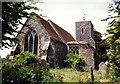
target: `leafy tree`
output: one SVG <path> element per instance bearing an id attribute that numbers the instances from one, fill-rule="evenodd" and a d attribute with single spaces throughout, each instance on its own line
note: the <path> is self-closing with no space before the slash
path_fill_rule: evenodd
<path id="1" fill-rule="evenodd" d="M 108 59 L 107 53 L 107 49 L 109 49 L 109 45 L 106 40 L 107 39 L 102 39 L 102 37 L 101 33 L 95 30 L 94 31 L 95 40 L 96 46 L 96 50 L 100 57 L 100 61 L 103 62 L 107 61 Z"/>
<path id="2" fill-rule="evenodd" d="M 2 67 L 2 84 L 49 84 L 51 82 L 59 82 L 61 81 L 56 78 L 53 78 L 55 77 L 51 74 L 50 73 L 48 70 L 44 70 L 40 64 L 39 57 L 29 52 L 24 52 L 18 55 L 12 60 L 8 62 L 5 62 Z"/>
<path id="3" fill-rule="evenodd" d="M 26 2 L 2 2 L 2 20 L 3 18 L 2 25 L 2 46 L 7 47 L 13 46 L 11 45 L 15 43 L 18 41 L 15 37 L 15 33 L 19 33 L 17 32 L 18 26 L 18 25 L 22 24 L 23 25 L 21 21 L 23 18 L 28 18 L 30 14 L 30 13 L 27 12 L 27 10 L 31 10 L 31 9 L 35 10 L 39 10 L 38 8 L 33 6 L 31 2 L 30 2 L 24 1 Z"/>
<path id="4" fill-rule="evenodd" d="M 116 80 L 118 78 L 120 78 L 120 18 L 119 20 L 120 14 L 120 1 L 118 0 L 113 0 L 111 4 L 109 6 L 109 11 L 111 15 L 105 20 L 113 20 L 109 22 L 109 26 L 107 30 L 108 40 L 108 41 L 110 45 L 110 50 L 109 48 L 107 55 L 108 53 L 109 60 L 111 64 L 110 69 L 110 71 L 112 78 Z"/>

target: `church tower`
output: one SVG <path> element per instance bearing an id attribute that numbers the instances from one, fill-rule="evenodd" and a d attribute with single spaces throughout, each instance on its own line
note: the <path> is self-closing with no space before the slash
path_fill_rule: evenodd
<path id="1" fill-rule="evenodd" d="M 76 38 L 77 42 L 84 41 L 82 42 L 87 42 L 91 45 L 89 46 L 92 46 L 94 49 L 95 47 L 94 35 L 93 28 L 94 30 L 93 25 L 91 21 L 79 21 L 81 22 L 77 22 L 75 23 L 76 29 Z"/>
<path id="2" fill-rule="evenodd" d="M 99 59 L 99 57 L 96 53 L 95 47 L 94 34 L 94 29 L 93 25 L 91 21 L 80 21 L 75 23 L 76 29 L 76 40 L 79 44 L 78 48 L 79 46 L 79 53 L 82 53 L 84 58 L 85 58 L 86 62 L 89 68 L 91 66 L 94 68 L 98 69 Z"/>

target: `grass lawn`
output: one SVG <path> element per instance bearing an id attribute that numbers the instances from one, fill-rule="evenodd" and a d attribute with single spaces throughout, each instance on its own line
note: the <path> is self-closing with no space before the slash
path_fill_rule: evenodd
<path id="1" fill-rule="evenodd" d="M 64 83 L 65 82 L 82 82 L 80 81 L 85 82 L 89 82 L 90 80 L 90 73 L 87 71 L 83 71 L 85 72 L 78 71 L 74 69 L 68 68 L 64 68 L 62 69 L 50 69 L 50 71 L 53 75 L 54 73 L 56 77 L 62 77 Z M 95 71 L 94 69 L 94 78 L 96 82 L 109 82 L 112 80 L 104 74 L 102 74 L 98 71 Z"/>

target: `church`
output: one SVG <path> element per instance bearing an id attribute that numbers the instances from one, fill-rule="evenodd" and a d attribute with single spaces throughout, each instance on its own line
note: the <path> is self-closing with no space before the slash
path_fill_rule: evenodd
<path id="1" fill-rule="evenodd" d="M 76 41 L 72 36 L 72 35 L 59 26 L 57 24 L 50 20 L 46 20 L 41 17 L 38 15 L 34 13 L 33 12 L 29 18 L 28 18 L 19 32 L 17 36 L 17 38 L 19 41 L 19 43 L 17 44 L 12 52 L 12 56 L 13 54 L 14 56 L 24 51 L 28 51 L 41 57 L 41 59 L 46 59 L 46 60 L 50 65 L 50 67 L 57 67 L 61 68 L 66 66 L 65 60 L 68 53 L 78 53 L 76 54 L 82 53 L 84 58 L 85 58 L 86 62 L 89 68 L 89 66 L 92 66 L 93 68 L 97 68 L 98 66 L 98 61 L 99 57 L 96 54 L 94 37 L 93 28 L 94 30 L 93 25 L 91 21 L 83 21 L 77 22 L 75 23 L 76 31 Z"/>

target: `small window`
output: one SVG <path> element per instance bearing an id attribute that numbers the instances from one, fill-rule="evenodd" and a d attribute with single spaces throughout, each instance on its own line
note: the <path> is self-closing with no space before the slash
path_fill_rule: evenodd
<path id="1" fill-rule="evenodd" d="M 81 32 L 83 33 L 81 34 L 84 34 L 84 30 L 83 27 Z"/>

